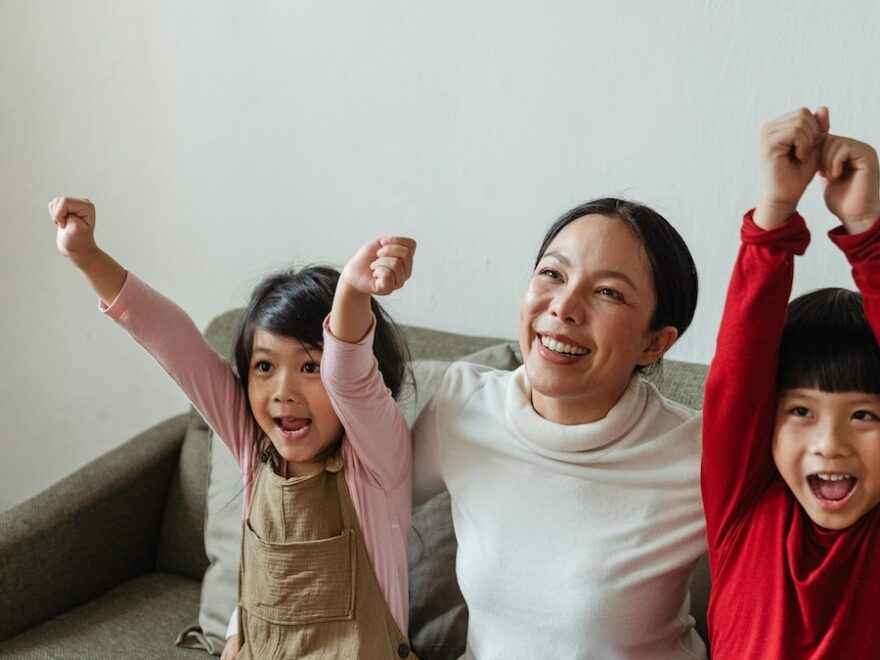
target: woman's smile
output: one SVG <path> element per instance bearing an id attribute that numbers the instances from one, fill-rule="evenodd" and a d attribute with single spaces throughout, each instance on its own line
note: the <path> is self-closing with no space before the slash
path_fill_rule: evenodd
<path id="1" fill-rule="evenodd" d="M 542 335 L 536 334 L 533 344 L 533 350 L 537 352 L 542 358 L 554 364 L 564 365 L 577 363 L 589 357 L 591 350 L 587 348 L 576 346 L 572 344 L 563 343 L 547 335 Z"/>

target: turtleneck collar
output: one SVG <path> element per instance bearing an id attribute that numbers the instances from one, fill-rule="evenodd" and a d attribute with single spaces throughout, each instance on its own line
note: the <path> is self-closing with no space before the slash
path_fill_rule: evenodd
<path id="1" fill-rule="evenodd" d="M 514 372 L 508 388 L 506 403 L 506 417 L 517 433 L 521 442 L 537 453 L 546 457 L 567 462 L 581 462 L 589 457 L 581 455 L 585 452 L 596 452 L 611 446 L 629 433 L 642 417 L 647 401 L 647 390 L 641 379 L 635 374 L 621 397 L 604 418 L 588 423 L 573 425 L 562 425 L 543 418 L 534 409 L 531 400 L 531 388 L 523 365 Z"/>

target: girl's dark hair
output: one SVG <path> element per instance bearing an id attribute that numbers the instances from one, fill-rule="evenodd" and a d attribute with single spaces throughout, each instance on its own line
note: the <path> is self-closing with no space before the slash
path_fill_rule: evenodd
<path id="1" fill-rule="evenodd" d="M 621 220 L 630 228 L 643 245 L 648 258 L 657 302 L 649 326 L 649 330 L 657 330 L 667 326 L 675 327 L 680 338 L 687 329 L 694 316 L 698 294 L 698 276 L 692 256 L 682 237 L 665 218 L 648 207 L 635 202 L 616 198 L 601 198 L 584 203 L 564 213 L 550 228 L 544 238 L 535 261 L 535 268 L 551 243 L 560 232 L 573 221 L 588 215 L 600 215 Z"/>
<path id="2" fill-rule="evenodd" d="M 778 389 L 808 388 L 828 392 L 861 392 L 880 394 L 880 348 L 865 315 L 861 294 L 843 288 L 825 288 L 801 296 L 790 302 L 781 342 L 777 379 Z"/>
<path id="3" fill-rule="evenodd" d="M 323 348 L 323 321 L 331 311 L 334 294 L 340 275 L 336 269 L 324 266 L 311 266 L 298 271 L 286 270 L 266 276 L 255 288 L 239 324 L 233 350 L 233 358 L 248 410 L 253 415 L 248 397 L 248 387 L 255 329 L 260 328 L 274 334 L 299 340 L 306 347 Z M 373 351 L 385 384 L 396 400 L 408 375 L 409 350 L 401 331 L 380 304 L 373 297 L 371 306 L 376 322 L 373 344 Z"/>

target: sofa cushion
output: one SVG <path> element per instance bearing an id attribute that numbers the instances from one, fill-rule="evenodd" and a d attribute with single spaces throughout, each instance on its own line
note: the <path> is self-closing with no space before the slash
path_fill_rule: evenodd
<path id="1" fill-rule="evenodd" d="M 0 659 L 35 660 L 81 660 L 86 657 L 92 660 L 140 660 L 204 658 L 204 653 L 174 647 L 174 640 L 181 627 L 195 617 L 198 606 L 199 582 L 172 574 L 151 573 L 127 582 L 88 603 L 4 642 L 0 647 Z"/>
<path id="2" fill-rule="evenodd" d="M 452 523 L 450 497 L 447 491 L 443 491 L 428 501 L 414 509 L 408 548 L 411 645 L 420 658 L 435 660 L 457 660 L 465 650 L 468 625 L 468 610 L 456 579 L 455 564 L 457 545 Z"/>
<path id="3" fill-rule="evenodd" d="M 708 367 L 702 364 L 671 360 L 664 360 L 658 370 L 647 375 L 646 379 L 653 383 L 663 396 L 696 410 L 701 409 L 703 400 L 703 387 Z"/>
<path id="4" fill-rule="evenodd" d="M 181 635 L 181 643 L 192 648 L 201 648 L 215 655 L 221 654 L 225 641 L 228 621 L 236 604 L 244 489 L 240 467 L 226 445 L 213 432 L 209 432 L 211 472 L 208 487 L 204 549 L 210 562 L 203 579 L 197 625 L 193 626 Z"/>

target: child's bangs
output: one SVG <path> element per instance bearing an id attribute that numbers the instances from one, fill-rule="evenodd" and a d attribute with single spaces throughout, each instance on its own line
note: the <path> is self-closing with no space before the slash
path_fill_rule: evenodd
<path id="1" fill-rule="evenodd" d="M 323 321 L 331 311 L 337 275 L 333 270 L 314 267 L 302 271 L 280 283 L 265 295 L 254 316 L 253 324 L 277 335 L 298 339 L 305 345 L 321 348 L 323 344 Z"/>
<path id="2" fill-rule="evenodd" d="M 801 296 L 791 302 L 781 344 L 777 383 L 779 389 L 807 388 L 828 392 L 846 392 L 853 391 L 880 394 L 880 349 L 865 315 L 860 294 L 845 289 L 826 288 Z"/>

